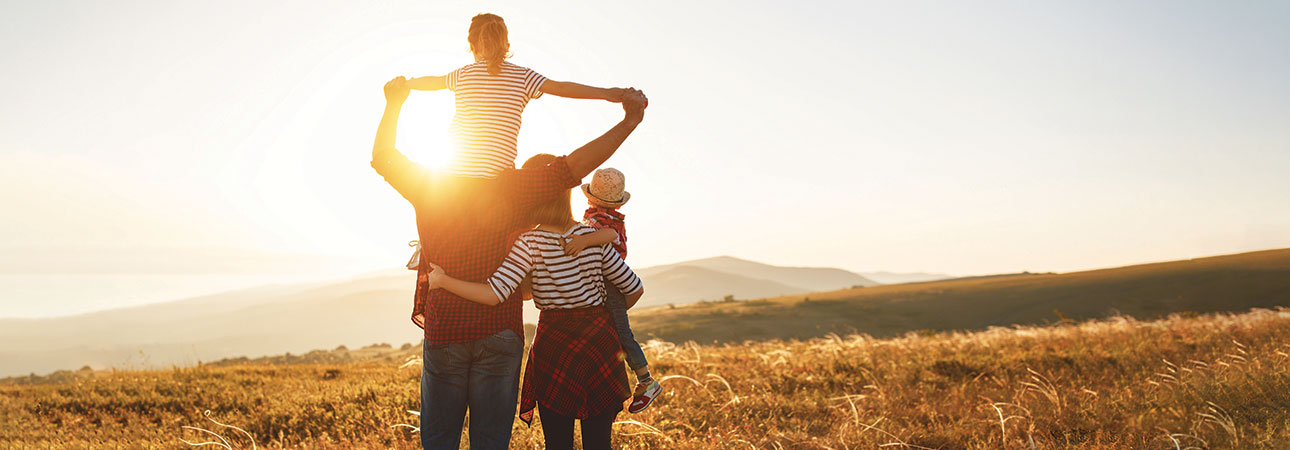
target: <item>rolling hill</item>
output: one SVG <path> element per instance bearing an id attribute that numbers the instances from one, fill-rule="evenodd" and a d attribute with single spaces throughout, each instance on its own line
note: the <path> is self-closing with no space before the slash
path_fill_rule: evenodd
<path id="1" fill-rule="evenodd" d="M 73 369 L 87 365 L 93 368 L 186 365 L 238 355 L 255 356 L 286 352 L 302 352 L 341 345 L 361 346 L 378 342 L 398 343 L 419 341 L 420 331 L 407 320 L 413 276 L 408 270 L 328 282 L 255 288 L 172 302 L 56 318 L 0 320 L 0 376 Z"/>
<path id="2" fill-rule="evenodd" d="M 648 275 L 640 275 L 647 288 L 647 294 L 642 298 L 640 306 L 693 303 L 702 300 L 719 300 L 730 294 L 739 299 L 759 298 L 811 292 L 806 289 L 769 280 L 752 278 L 695 266 L 669 266 L 659 271 L 653 271 Z"/>
<path id="3" fill-rule="evenodd" d="M 950 275 L 935 273 L 924 273 L 920 272 L 910 273 L 898 273 L 882 271 L 876 272 L 859 272 L 858 274 L 875 282 L 881 284 L 895 284 L 934 281 L 955 278 Z"/>
<path id="4" fill-rule="evenodd" d="M 919 330 L 959 330 L 1102 317 L 1119 313 L 1141 318 L 1155 318 L 1175 312 L 1243 311 L 1250 308 L 1290 305 L 1290 253 L 1287 249 L 1065 274 L 1021 274 L 978 277 L 807 293 L 807 286 L 856 285 L 859 275 L 835 269 L 783 268 L 723 257 L 640 270 L 648 285 L 646 299 L 632 314 L 633 326 L 641 340 L 654 337 L 670 341 L 729 341 L 816 337 L 832 332 L 859 332 L 883 337 Z M 344 345 L 353 348 L 384 342 L 396 345 L 420 340 L 420 331 L 407 320 L 414 274 L 403 270 L 390 271 L 332 282 L 263 287 L 174 302 L 60 318 L 0 320 L 0 377 L 78 368 L 140 368 L 190 364 L 240 356 L 254 357 L 289 352 L 297 354 Z M 679 299 L 688 294 L 695 299 L 773 297 L 747 301 L 710 301 L 692 305 L 666 305 L 669 294 Z"/>
<path id="5" fill-rule="evenodd" d="M 869 286 L 879 284 L 853 272 L 832 268 L 796 267 L 775 266 L 727 256 L 721 256 L 639 269 L 638 273 L 647 286 L 647 295 L 642 300 L 641 306 L 660 305 L 670 303 L 678 305 L 692 303 L 702 300 L 716 300 L 732 294 L 737 299 L 758 298 L 838 289 L 856 286 Z"/>
<path id="6" fill-rule="evenodd" d="M 1037 324 L 1105 317 L 1120 314 L 1142 319 L 1156 318 L 1179 312 L 1225 312 L 1290 305 L 1290 248 L 1063 274 L 1025 274 L 957 279 L 898 285 L 886 285 L 780 297 L 744 302 L 709 302 L 673 308 L 652 308 L 632 313 L 633 328 L 639 340 L 654 337 L 673 342 L 733 342 L 781 338 L 809 338 L 833 332 L 892 336 L 918 330 L 969 330 L 1018 324 Z"/>
<path id="7" fill-rule="evenodd" d="M 420 330 L 408 321 L 414 273 L 397 269 L 336 281 L 260 287 L 177 301 L 64 317 L 44 319 L 0 319 L 0 377 L 78 368 L 88 365 L 93 368 L 186 365 L 228 357 L 251 357 L 288 352 L 298 353 L 341 346 L 358 347 L 381 342 L 396 344 L 420 341 Z M 783 268 L 729 258 L 712 259 L 653 268 L 644 305 L 682 304 L 732 295 L 745 299 L 807 292 L 819 286 L 839 287 L 866 282 L 860 276 L 836 269 Z M 749 273 L 752 277 L 705 268 L 704 264 Z M 537 322 L 536 309 L 525 308 L 526 321 Z M 792 281 L 793 286 L 775 280 Z"/>

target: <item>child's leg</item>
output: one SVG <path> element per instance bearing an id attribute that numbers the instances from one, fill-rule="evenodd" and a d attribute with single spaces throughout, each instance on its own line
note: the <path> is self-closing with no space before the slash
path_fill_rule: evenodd
<path id="1" fill-rule="evenodd" d="M 605 280 L 606 298 L 606 306 L 610 313 L 620 340 L 620 345 L 625 352 L 628 365 L 638 375 L 638 379 L 649 379 L 648 363 L 639 344 L 635 339 L 631 330 L 626 310 L 625 297 L 617 287 Z"/>

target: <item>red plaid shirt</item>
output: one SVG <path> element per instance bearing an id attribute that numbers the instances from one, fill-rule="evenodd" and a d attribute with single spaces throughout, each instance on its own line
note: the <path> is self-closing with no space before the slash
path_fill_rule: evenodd
<path id="1" fill-rule="evenodd" d="M 584 220 L 587 225 L 598 230 L 605 228 L 610 228 L 617 232 L 619 239 L 611 243 L 611 247 L 618 252 L 620 257 L 625 259 L 627 255 L 625 227 L 624 220 L 625 216 L 616 209 L 593 206 L 587 209 L 584 213 Z"/>
<path id="2" fill-rule="evenodd" d="M 631 397 L 625 367 L 621 358 L 621 346 L 610 314 L 603 306 L 543 311 L 529 353 L 522 384 L 519 418 L 531 426 L 534 410 L 538 403 L 562 415 L 582 419 L 622 409 L 623 401 Z"/>
<path id="3" fill-rule="evenodd" d="M 418 233 L 423 251 L 418 278 L 427 271 L 429 262 L 434 262 L 455 278 L 473 282 L 485 282 L 504 260 L 516 235 L 529 225 L 528 214 L 534 206 L 554 198 L 562 192 L 579 185 L 580 180 L 573 176 L 564 157 L 559 157 L 549 165 L 537 168 L 504 170 L 496 179 L 481 182 L 496 183 L 501 195 L 510 200 L 495 204 L 491 221 L 483 224 L 432 217 L 430 206 L 437 181 L 452 183 L 451 177 L 432 177 L 429 171 L 395 150 L 373 159 L 372 167 L 416 208 Z M 518 290 L 500 305 L 488 306 L 469 301 L 442 289 L 428 290 L 426 285 L 417 283 L 412 316 L 423 313 L 425 320 L 424 335 L 427 343 L 450 343 L 469 342 L 510 329 L 523 336 L 522 305 Z"/>

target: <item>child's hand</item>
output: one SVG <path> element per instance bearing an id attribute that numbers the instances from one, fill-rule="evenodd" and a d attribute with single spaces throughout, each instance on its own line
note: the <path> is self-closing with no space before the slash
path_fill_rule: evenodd
<path id="1" fill-rule="evenodd" d="M 570 256 L 576 256 L 583 250 L 587 248 L 590 244 L 589 240 L 586 235 L 577 235 L 569 238 L 564 247 L 565 253 Z"/>
<path id="2" fill-rule="evenodd" d="M 607 94 L 605 100 L 616 103 L 621 103 L 623 98 L 627 91 L 625 88 L 611 88 L 606 90 Z"/>
<path id="3" fill-rule="evenodd" d="M 406 84 L 407 81 L 405 77 L 399 76 L 386 83 L 384 87 L 384 92 L 388 103 L 401 103 L 406 100 L 409 94 L 409 89 Z"/>
<path id="4" fill-rule="evenodd" d="M 431 270 L 426 274 L 424 275 L 428 284 L 428 289 L 436 289 L 441 288 L 444 281 L 448 276 L 444 270 L 439 266 L 432 263 L 428 263 Z"/>

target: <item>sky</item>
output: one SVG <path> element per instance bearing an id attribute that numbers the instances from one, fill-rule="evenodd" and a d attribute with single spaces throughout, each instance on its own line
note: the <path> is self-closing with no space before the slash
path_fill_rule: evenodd
<path id="1" fill-rule="evenodd" d="M 1114 1 L 1060 2 L 709 2 L 360 2 L 12 2 L 0 4 L 0 262 L 0 317 L 79 312 L 97 291 L 94 309 L 233 286 L 173 280 L 214 276 L 260 284 L 265 277 L 322 278 L 402 266 L 415 233 L 412 209 L 368 167 L 372 138 L 384 104 L 380 86 L 394 76 L 441 75 L 472 61 L 465 38 L 470 16 L 487 10 L 507 19 L 514 61 L 557 80 L 643 89 L 651 98 L 645 121 L 608 164 L 626 173 L 631 265 L 641 267 L 725 254 L 774 264 L 965 275 L 1030 271 L 1068 271 L 1290 246 L 1290 24 L 1290 4 L 1282 2 Z M 604 132 L 622 117 L 616 104 L 545 96 L 528 104 L 520 139 L 520 161 L 538 152 L 564 154 Z M 414 92 L 404 108 L 398 146 L 416 160 L 441 160 L 453 103 L 449 92 Z M 188 290 L 140 281 L 101 288 L 91 278 L 162 276 Z"/>

